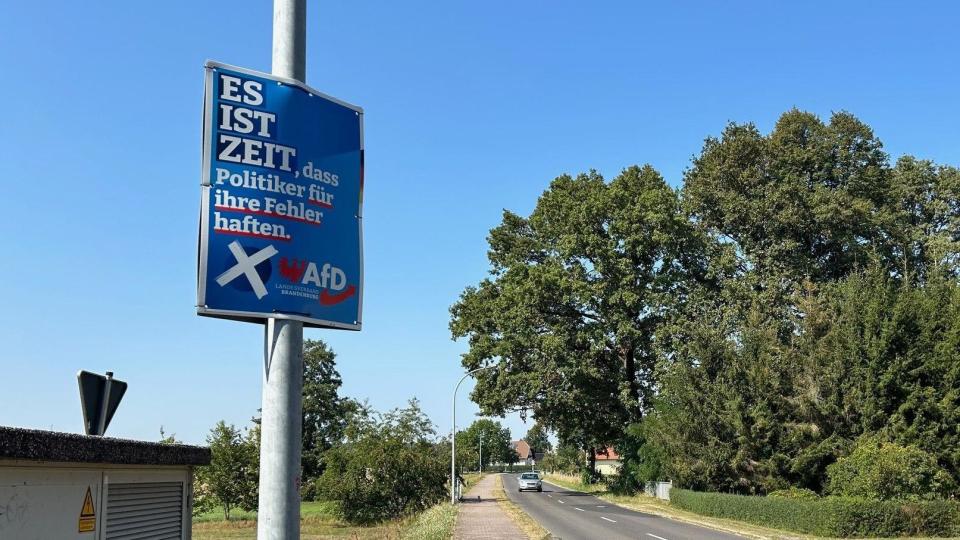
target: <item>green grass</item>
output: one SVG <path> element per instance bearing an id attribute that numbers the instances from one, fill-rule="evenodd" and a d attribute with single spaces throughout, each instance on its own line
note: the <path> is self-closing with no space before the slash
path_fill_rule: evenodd
<path id="1" fill-rule="evenodd" d="M 452 538 L 458 511 L 458 507 L 449 503 L 447 500 L 427 510 L 411 519 L 401 528 L 400 535 L 401 540 L 447 540 Z"/>
<path id="2" fill-rule="evenodd" d="M 324 501 L 301 503 L 301 540 L 344 538 L 363 540 L 446 540 L 452 538 L 458 509 L 446 500 L 415 516 L 370 526 L 354 526 L 341 521 L 336 517 L 335 503 Z M 193 539 L 198 540 L 256 540 L 256 512 L 233 510 L 229 521 L 224 520 L 222 509 L 218 509 L 193 517 Z M 468 474 L 463 476 L 469 490 L 480 478 L 479 474 Z"/>

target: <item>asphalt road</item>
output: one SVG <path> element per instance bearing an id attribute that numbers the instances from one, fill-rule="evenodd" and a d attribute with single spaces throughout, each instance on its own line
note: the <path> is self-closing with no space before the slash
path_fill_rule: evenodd
<path id="1" fill-rule="evenodd" d="M 571 540 L 616 540 L 623 539 L 638 540 L 738 540 L 742 537 L 616 506 L 584 493 L 569 490 L 543 481 L 543 492 L 518 491 L 517 474 L 503 474 L 503 484 L 507 496 L 550 532 L 554 539 Z"/>

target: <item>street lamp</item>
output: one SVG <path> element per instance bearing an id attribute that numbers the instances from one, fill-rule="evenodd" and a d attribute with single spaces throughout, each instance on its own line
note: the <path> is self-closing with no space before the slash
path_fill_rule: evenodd
<path id="1" fill-rule="evenodd" d="M 460 385 L 467 377 L 479 371 L 496 367 L 496 364 L 475 369 L 465 374 L 459 381 L 455 387 L 453 394 L 452 405 L 452 418 L 451 441 L 451 503 L 456 505 L 456 480 L 455 457 L 456 414 L 456 395 Z M 482 469 L 482 461 L 481 466 Z"/>

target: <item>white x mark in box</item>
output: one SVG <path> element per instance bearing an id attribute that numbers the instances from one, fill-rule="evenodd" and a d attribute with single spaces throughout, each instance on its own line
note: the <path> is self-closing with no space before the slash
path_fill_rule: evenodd
<path id="1" fill-rule="evenodd" d="M 217 277 L 216 282 L 223 287 L 241 275 L 245 275 L 258 299 L 261 299 L 268 294 L 264 284 L 256 270 L 257 266 L 279 252 L 271 245 L 253 254 L 248 256 L 238 241 L 232 241 L 228 247 L 238 263 Z"/>

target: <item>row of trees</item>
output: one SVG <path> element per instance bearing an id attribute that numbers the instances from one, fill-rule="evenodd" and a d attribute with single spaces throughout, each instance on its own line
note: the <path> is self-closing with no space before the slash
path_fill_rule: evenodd
<path id="1" fill-rule="evenodd" d="M 684 176 L 684 188 L 674 191 L 651 166 L 630 167 L 609 182 L 595 172 L 555 179 L 527 218 L 508 211 L 489 237 L 490 277 L 465 291 L 451 309 L 451 332 L 470 345 L 461 362 L 466 370 L 497 363 L 498 368 L 480 372 L 473 397 L 487 414 L 531 413 L 543 427 L 556 431 L 561 442 L 588 452 L 615 444 L 624 458 L 625 484 L 669 476 L 685 487 L 760 494 L 791 486 L 829 492 L 827 469 L 870 439 L 924 452 L 955 485 L 960 473 L 960 299 L 960 170 L 907 156 L 892 165 L 870 128 L 849 113 L 835 113 L 826 124 L 813 114 L 791 110 L 765 136 L 752 124 L 729 124 L 719 137 L 709 137 Z"/>

